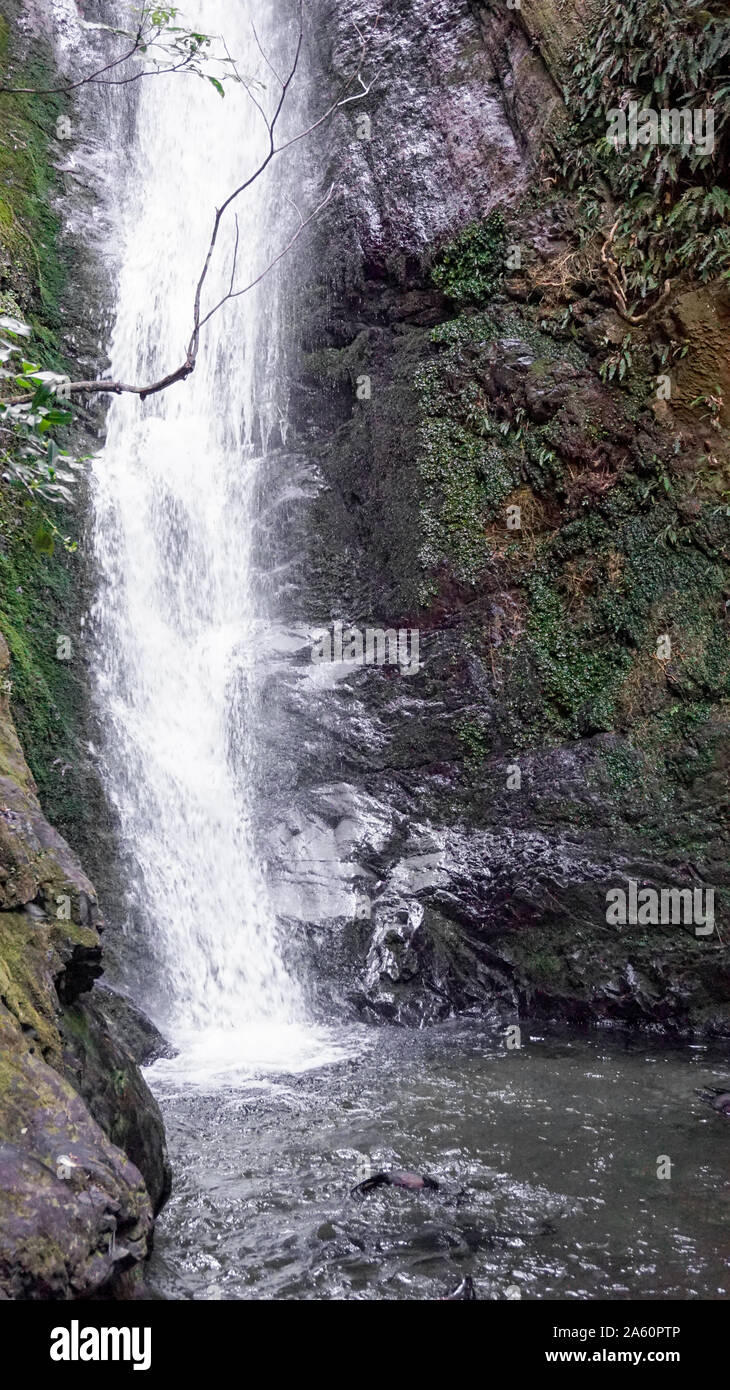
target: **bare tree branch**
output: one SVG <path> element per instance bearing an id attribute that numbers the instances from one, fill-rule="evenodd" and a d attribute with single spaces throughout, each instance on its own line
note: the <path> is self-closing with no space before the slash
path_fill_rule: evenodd
<path id="1" fill-rule="evenodd" d="M 196 45 L 176 63 L 149 68 L 122 78 L 108 79 L 104 75 L 117 69 L 133 59 L 136 55 L 158 47 L 169 52 L 160 42 L 166 25 L 150 22 L 151 9 L 144 4 L 141 12 L 139 23 L 130 48 L 118 57 L 96 70 L 75 81 L 58 86 L 45 88 L 27 87 L 18 88 L 0 84 L 0 95 L 58 95 L 71 94 L 86 85 L 128 85 L 146 76 L 153 76 L 192 70 L 189 66 L 201 57 L 201 45 Z"/>
<path id="2" fill-rule="evenodd" d="M 268 264 L 263 271 L 244 287 L 234 291 L 231 287 L 225 296 L 207 313 L 200 323 L 200 329 L 229 301 L 243 296 L 261 282 L 265 277 L 288 253 L 299 239 L 304 231 L 328 205 L 332 199 L 335 188 L 334 182 L 325 196 L 307 217 L 303 217 L 299 208 L 293 203 L 300 220 L 298 228 L 286 244 Z M 235 277 L 235 262 L 232 273 L 231 286 Z"/>
<path id="3" fill-rule="evenodd" d="M 267 67 L 279 83 L 282 84 L 282 80 L 263 48 L 259 40 L 257 31 L 254 23 L 252 22 L 251 26 L 254 38 L 258 49 Z M 301 14 L 301 5 L 300 7 L 300 16 Z"/>
<path id="4" fill-rule="evenodd" d="M 265 122 L 268 134 L 268 147 L 255 170 L 227 197 L 216 213 L 201 272 L 195 287 L 193 306 L 193 326 L 184 361 L 178 367 L 155 382 L 141 386 L 105 379 L 65 383 L 65 394 L 134 394 L 144 400 L 188 378 L 195 369 L 199 351 L 201 330 L 226 303 L 247 293 L 262 281 L 293 247 L 311 223 L 331 202 L 335 189 L 334 182 L 325 196 L 306 218 L 290 198 L 286 198 L 295 208 L 299 221 L 297 229 L 284 246 L 254 279 L 242 289 L 234 289 L 239 243 L 239 232 L 237 219 L 232 272 L 228 291 L 209 311 L 202 313 L 202 297 L 217 244 L 222 221 L 229 208 L 261 177 L 272 160 L 317 130 L 346 102 L 361 100 L 368 95 L 376 78 L 366 85 L 361 77 L 360 68 L 368 46 L 368 37 L 357 30 L 361 41 L 357 67 L 337 96 L 317 119 L 295 135 L 277 145 L 275 132 L 300 63 L 303 41 L 303 0 L 298 1 L 298 30 L 293 59 L 285 77 L 279 76 L 266 56 L 253 26 L 254 35 L 258 48 L 281 88 L 272 117 L 268 117 L 259 101 L 252 97 Z M 33 392 L 0 403 L 12 406 L 29 404 L 34 399 Z M 347 96 L 348 91 L 355 81 L 359 81 L 363 91 Z M 381 17 L 379 10 L 372 27 L 373 33 Z M 252 95 L 244 82 L 248 96 Z"/>
<path id="5" fill-rule="evenodd" d="M 264 109 L 253 91 L 253 85 L 240 75 L 237 63 L 231 55 L 225 38 L 222 35 L 222 41 L 227 57 L 227 62 L 232 68 L 237 80 L 245 89 L 250 99 L 261 115 L 268 130 L 268 119 Z"/>

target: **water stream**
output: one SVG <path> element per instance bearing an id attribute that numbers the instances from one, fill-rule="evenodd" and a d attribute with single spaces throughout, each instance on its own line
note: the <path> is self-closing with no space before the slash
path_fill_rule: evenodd
<path id="1" fill-rule="evenodd" d="M 523 1048 L 511 1051 L 481 1023 L 458 1021 L 434 1029 L 372 1029 L 359 1056 L 326 1068 L 253 1086 L 197 1093 L 153 1079 L 163 1104 L 176 1170 L 175 1190 L 158 1226 L 150 1277 L 157 1296 L 181 1299 L 438 1299 L 450 1293 L 468 1273 L 480 1299 L 726 1299 L 730 1291 L 727 1232 L 730 1201 L 726 1123 L 693 1095 L 693 1086 L 726 1081 L 727 1059 L 705 1046 L 681 1050 L 609 1034 L 588 1039 L 548 1030 L 523 1028 Z M 349 1190 L 371 1171 L 406 1167 L 433 1175 L 439 1190 L 414 1194 L 386 1187 L 360 1199 Z"/>

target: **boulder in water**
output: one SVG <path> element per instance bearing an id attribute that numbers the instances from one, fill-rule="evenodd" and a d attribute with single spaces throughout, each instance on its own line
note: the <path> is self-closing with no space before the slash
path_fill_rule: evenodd
<path id="1" fill-rule="evenodd" d="M 382 1186 L 393 1186 L 410 1191 L 437 1190 L 439 1186 L 438 1182 L 431 1177 L 404 1170 L 394 1170 L 390 1172 L 377 1172 L 351 1189 L 351 1195 L 359 1194 L 364 1195 Z"/>
<path id="2" fill-rule="evenodd" d="M 704 1089 L 697 1089 L 696 1092 L 712 1109 L 730 1119 L 730 1089 L 709 1087 Z"/>

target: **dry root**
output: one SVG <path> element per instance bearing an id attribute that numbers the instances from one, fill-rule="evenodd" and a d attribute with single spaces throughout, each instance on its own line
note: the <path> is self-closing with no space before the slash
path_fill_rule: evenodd
<path id="1" fill-rule="evenodd" d="M 666 279 L 663 291 L 659 297 L 647 310 L 640 314 L 629 314 L 626 295 L 628 290 L 625 272 L 610 251 L 619 224 L 617 220 L 612 227 L 608 237 L 602 248 L 601 259 L 606 269 L 606 274 L 618 312 L 628 324 L 637 325 L 644 321 L 659 309 L 667 300 L 671 292 L 671 282 Z"/>

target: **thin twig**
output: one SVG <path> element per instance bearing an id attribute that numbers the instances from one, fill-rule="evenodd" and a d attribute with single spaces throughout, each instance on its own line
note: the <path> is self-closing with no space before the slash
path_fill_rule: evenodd
<path id="1" fill-rule="evenodd" d="M 300 224 L 295 233 L 281 250 L 268 264 L 263 271 L 243 288 L 235 291 L 230 290 L 205 316 L 200 323 L 201 328 L 230 300 L 243 296 L 261 282 L 265 277 L 290 251 L 309 224 L 327 207 L 333 196 L 335 187 L 334 182 L 330 187 L 325 197 L 307 218 L 303 218 L 298 208 L 296 209 L 300 219 Z"/>

